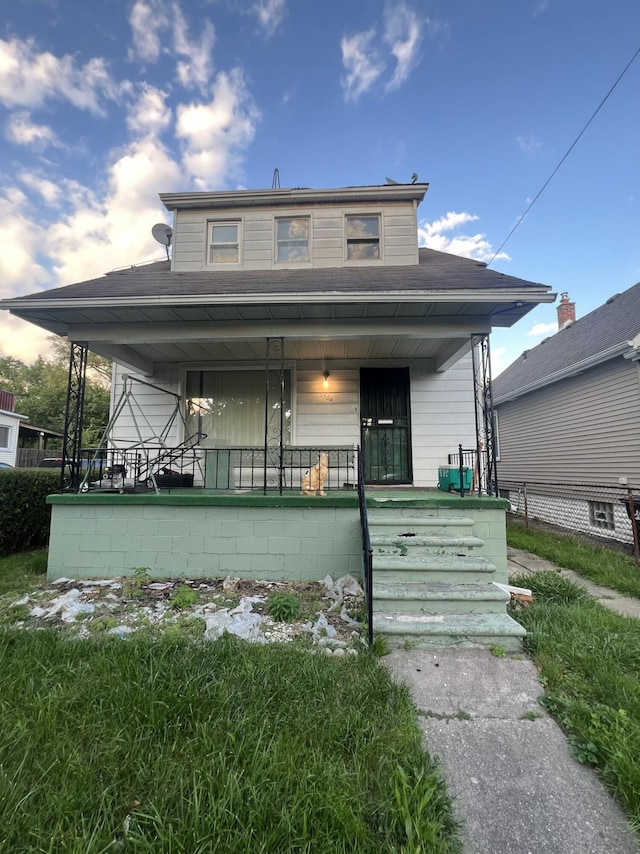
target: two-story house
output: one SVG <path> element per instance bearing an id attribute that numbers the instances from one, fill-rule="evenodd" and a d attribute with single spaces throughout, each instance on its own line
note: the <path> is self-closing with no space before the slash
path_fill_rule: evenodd
<path id="1" fill-rule="evenodd" d="M 160 551 L 149 541 L 134 555 L 137 539 L 115 548 L 119 572 L 148 563 L 154 572 L 257 572 L 316 578 L 356 570 L 360 560 L 359 522 L 346 505 L 354 506 L 359 447 L 367 486 L 434 489 L 440 467 L 460 444 L 475 448 L 481 435 L 489 378 L 485 359 L 472 360 L 473 343 L 486 357 L 488 336 L 494 326 L 511 326 L 537 304 L 555 299 L 547 287 L 490 270 L 481 262 L 418 247 L 417 209 L 427 190 L 427 184 L 387 185 L 330 189 L 284 189 L 160 194 L 164 205 L 173 215 L 173 227 L 160 232 L 171 245 L 171 260 L 115 271 L 100 278 L 3 302 L 1 307 L 77 343 L 72 378 L 81 374 L 84 347 L 114 359 L 113 417 L 108 436 L 109 447 L 139 450 L 150 442 L 200 453 L 192 491 L 175 501 L 245 501 L 261 487 L 275 486 L 280 500 L 336 510 L 321 531 L 311 522 L 289 542 L 292 525 L 285 522 L 273 538 L 263 525 L 242 539 L 260 550 L 263 560 L 235 544 L 212 543 L 203 527 L 193 534 L 193 550 L 167 543 Z M 85 481 L 85 495 L 60 497 L 53 514 L 91 500 L 169 501 L 169 494 L 109 496 Z M 317 462 L 319 453 L 327 453 L 326 489 L 300 496 L 305 469 Z M 76 559 L 53 550 L 50 574 L 70 573 L 65 561 Z M 507 572 L 503 541 L 492 547 L 502 576 Z M 174 471 L 182 461 L 173 456 L 166 467 Z M 75 430 L 74 411 L 72 404 L 69 431 Z M 454 501 L 441 493 L 429 500 Z M 77 432 L 69 445 L 78 450 Z"/>

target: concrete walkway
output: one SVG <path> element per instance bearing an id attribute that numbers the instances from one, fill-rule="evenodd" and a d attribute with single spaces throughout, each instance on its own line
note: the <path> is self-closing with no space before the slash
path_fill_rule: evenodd
<path id="1" fill-rule="evenodd" d="M 398 650 L 383 659 L 396 679 L 407 684 L 421 715 L 419 719 L 431 754 L 440 758 L 443 775 L 455 800 L 457 815 L 462 825 L 465 854 L 639 854 L 640 844 L 629 828 L 625 816 L 590 769 L 576 762 L 569 754 L 564 734 L 537 701 L 543 693 L 534 664 L 525 657 L 498 658 L 480 649 Z M 525 552 L 510 553 L 510 569 L 516 572 L 558 568 Z M 610 608 L 626 598 L 598 587 L 596 596 Z M 637 600 L 629 600 L 635 604 L 635 616 L 640 616 Z"/>

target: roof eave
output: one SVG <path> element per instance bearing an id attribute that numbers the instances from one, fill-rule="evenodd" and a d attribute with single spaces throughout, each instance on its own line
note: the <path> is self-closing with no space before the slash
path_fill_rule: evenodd
<path id="1" fill-rule="evenodd" d="M 521 303 L 524 308 L 534 304 L 554 302 L 557 295 L 543 291 L 522 289 L 476 290 L 448 290 L 396 290 L 391 292 L 383 291 L 326 291 L 310 293 L 286 292 L 231 294 L 181 294 L 134 296 L 115 296 L 91 298 L 26 299 L 16 298 L 0 301 L 0 310 L 8 310 L 12 313 L 22 310 L 44 310 L 66 308 L 74 309 L 152 306 L 248 304 L 283 303 L 316 303 L 320 301 L 368 303 L 416 302 L 421 303 L 426 301 L 436 303 L 458 302 L 479 303 Z"/>
<path id="2" fill-rule="evenodd" d="M 624 341 L 619 343 L 608 349 L 564 368 L 550 375 L 506 393 L 502 394 L 494 394 L 493 401 L 496 406 L 519 398 L 550 385 L 579 374 L 587 370 L 619 356 L 627 356 L 629 349 L 629 342 Z"/>
<path id="3" fill-rule="evenodd" d="M 264 206 L 288 206 L 302 204 L 320 204 L 389 201 L 422 201 L 429 186 L 428 182 L 414 184 L 397 184 L 325 189 L 292 188 L 211 192 L 193 192 L 159 193 L 160 199 L 168 210 L 222 208 Z"/>

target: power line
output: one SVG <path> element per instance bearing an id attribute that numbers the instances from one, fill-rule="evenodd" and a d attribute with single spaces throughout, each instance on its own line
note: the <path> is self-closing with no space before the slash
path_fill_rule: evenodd
<path id="1" fill-rule="evenodd" d="M 496 251 L 486 266 L 490 266 L 516 230 L 528 214 L 531 209 L 553 178 L 578 142 L 626 73 L 634 61 L 640 53 L 640 48 L 638 48 L 596 109 L 566 152 L 544 184 L 530 203 L 523 214 L 517 221 L 507 236 Z"/>

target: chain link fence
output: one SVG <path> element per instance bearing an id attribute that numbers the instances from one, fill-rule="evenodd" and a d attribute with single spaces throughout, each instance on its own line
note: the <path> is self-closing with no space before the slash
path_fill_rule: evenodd
<path id="1" fill-rule="evenodd" d="M 632 515 L 636 520 L 636 530 L 640 529 L 640 488 L 635 495 L 627 486 L 617 485 L 604 486 L 597 484 L 551 482 L 523 482 L 499 480 L 499 494 L 510 502 L 512 514 L 524 520 L 524 524 L 564 531 L 588 540 L 610 545 L 617 544 L 633 551 L 634 545 L 634 527 L 632 523 Z"/>

